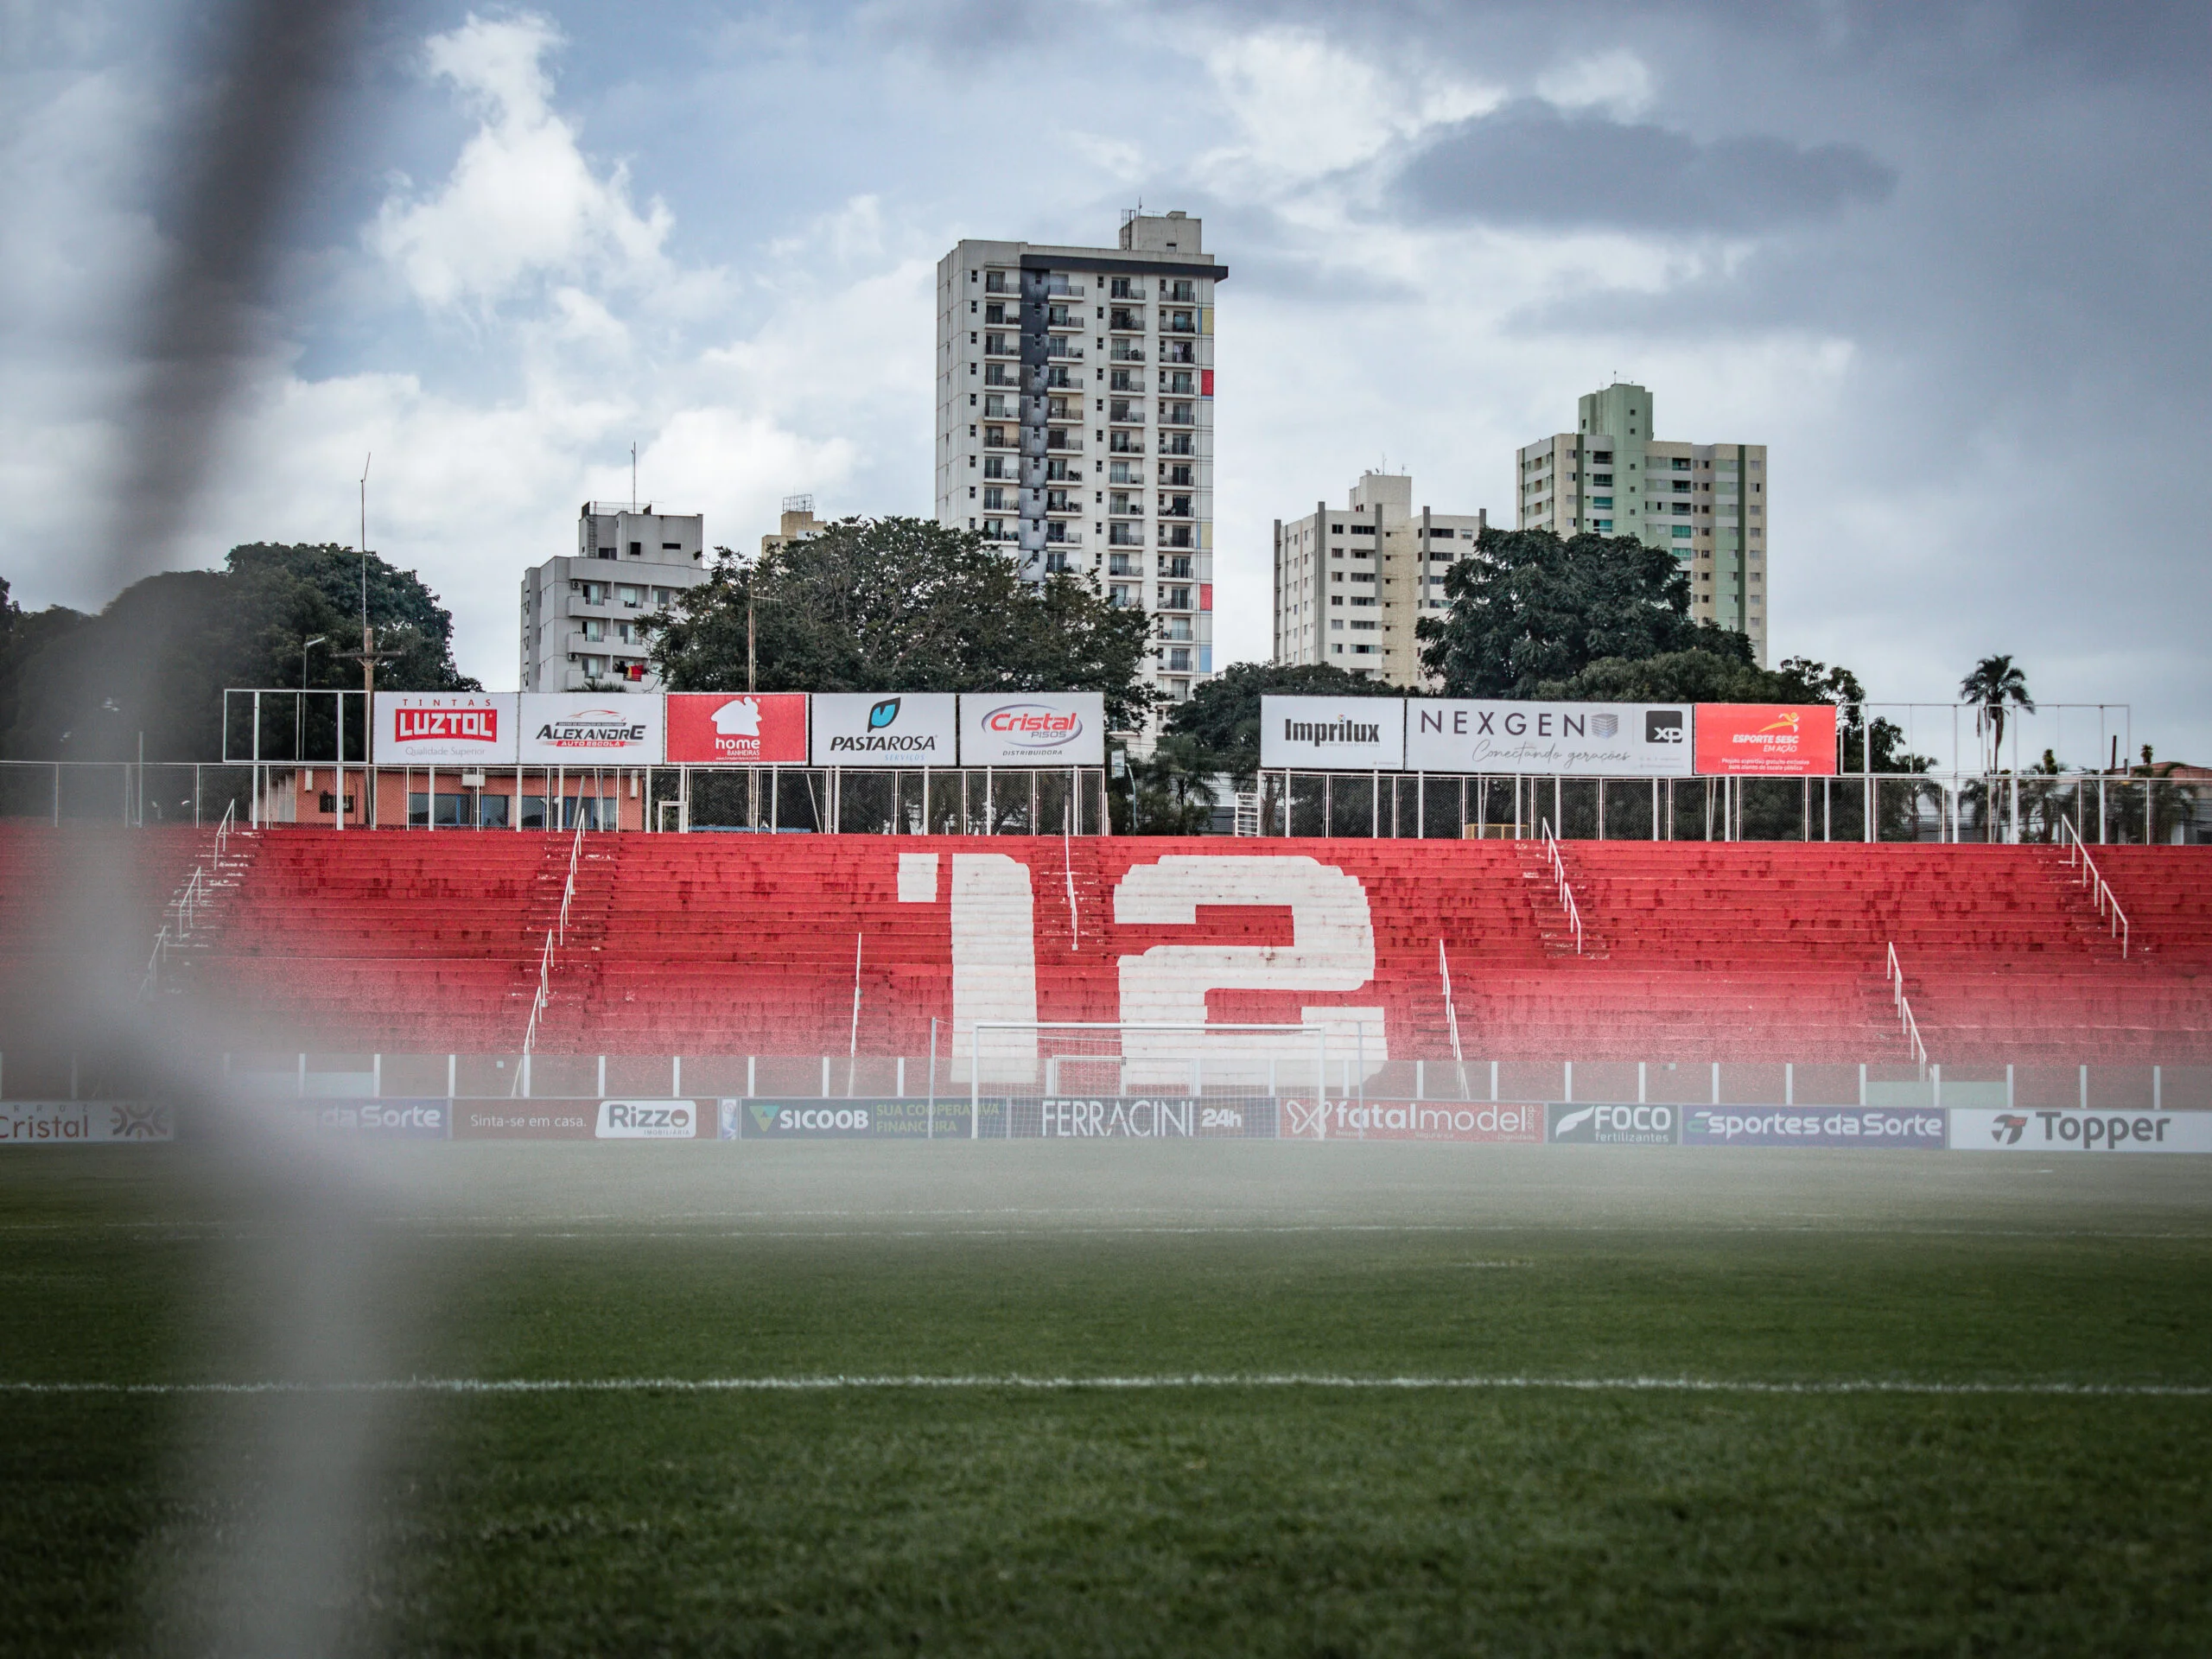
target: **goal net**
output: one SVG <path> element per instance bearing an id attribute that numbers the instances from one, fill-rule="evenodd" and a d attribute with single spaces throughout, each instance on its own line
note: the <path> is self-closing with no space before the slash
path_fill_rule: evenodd
<path id="1" fill-rule="evenodd" d="M 1054 1022 L 978 1023 L 970 1058 L 971 1132 L 981 1137 L 1070 1139 L 1131 1138 L 1276 1138 L 1281 1101 L 1316 1097 L 1330 1077 L 1329 1036 L 1321 1027 L 1306 1025 L 1174 1025 Z"/>

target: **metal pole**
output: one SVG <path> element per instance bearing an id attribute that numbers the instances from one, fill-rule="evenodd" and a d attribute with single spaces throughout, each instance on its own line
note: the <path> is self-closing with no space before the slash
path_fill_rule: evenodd
<path id="1" fill-rule="evenodd" d="M 925 1139 L 934 1140 L 934 1126 L 935 1070 L 937 1064 L 938 1018 L 932 1016 L 931 1022 L 929 1066 L 927 1086 L 928 1100 Z"/>

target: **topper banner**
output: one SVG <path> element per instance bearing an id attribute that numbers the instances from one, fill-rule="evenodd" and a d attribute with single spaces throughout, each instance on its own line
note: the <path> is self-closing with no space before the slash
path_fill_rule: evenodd
<path id="1" fill-rule="evenodd" d="M 1408 770 L 1443 772 L 1611 777 L 1686 777 L 1693 775 L 1692 709 L 1687 705 L 1412 698 L 1406 708 L 1405 764 Z"/>
<path id="2" fill-rule="evenodd" d="M 374 696 L 372 758 L 375 765 L 497 765 L 514 763 L 517 756 L 518 693 L 378 691 Z"/>
<path id="3" fill-rule="evenodd" d="M 955 766 L 957 762 L 957 698 L 952 694 L 816 693 L 811 697 L 810 763 L 815 766 L 892 768 Z"/>
<path id="4" fill-rule="evenodd" d="M 1404 767 L 1408 702 L 1400 697 L 1270 696 L 1262 698 L 1262 766 L 1301 770 L 1397 771 Z"/>
<path id="5" fill-rule="evenodd" d="M 960 725 L 959 760 L 963 766 L 1097 766 L 1104 765 L 1104 700 L 1102 693 L 1027 693 L 995 696 L 962 694 L 959 699 Z"/>
<path id="6" fill-rule="evenodd" d="M 655 765 L 664 759 L 664 700 L 659 694 L 583 693 L 520 693 L 519 759 L 525 763 L 586 767 Z"/>
<path id="7" fill-rule="evenodd" d="M 671 765 L 805 765 L 808 760 L 806 693 L 674 693 L 666 696 L 666 760 Z"/>

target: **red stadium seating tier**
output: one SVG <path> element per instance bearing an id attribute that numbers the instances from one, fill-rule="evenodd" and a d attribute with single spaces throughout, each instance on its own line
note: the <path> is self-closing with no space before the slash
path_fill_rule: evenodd
<path id="1" fill-rule="evenodd" d="M 1463 1052 L 1470 1059 L 1899 1061 L 1907 1056 L 1881 970 L 1892 942 L 1933 1058 L 1955 1064 L 2212 1062 L 2212 861 L 2194 848 L 2100 850 L 2134 928 L 2126 960 L 2052 848 L 1568 842 L 1564 854 L 1586 933 L 1576 954 L 1540 846 L 1525 842 L 696 836 L 588 836 L 537 1046 L 546 1053 L 841 1055 L 852 1039 L 856 981 L 861 1054 L 921 1056 L 958 1016 L 1066 1020 L 1362 1021 L 1395 1059 L 1451 1057 L 1439 940 L 1446 952 Z M 195 969 L 206 990 L 259 1010 L 260 1040 L 322 1050 L 512 1052 L 519 1045 L 568 874 L 570 837 L 537 833 L 267 832 Z"/>

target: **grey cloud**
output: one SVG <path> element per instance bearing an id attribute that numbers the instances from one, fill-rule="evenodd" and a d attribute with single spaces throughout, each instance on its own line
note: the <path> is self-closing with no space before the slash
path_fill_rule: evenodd
<path id="1" fill-rule="evenodd" d="M 1407 162 L 1394 184 L 1398 205 L 1421 218 L 1696 232 L 1746 231 L 1832 215 L 1850 204 L 1883 200 L 1895 187 L 1897 173 L 1858 147 L 1835 143 L 1807 149 L 1764 134 L 1703 141 L 1650 124 L 1625 124 L 1599 116 L 1568 114 L 1539 100 L 1522 100 L 1452 126 Z"/>

